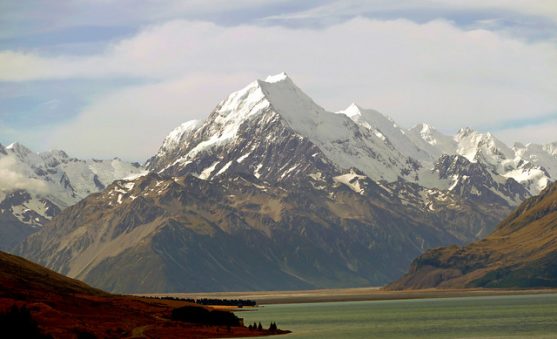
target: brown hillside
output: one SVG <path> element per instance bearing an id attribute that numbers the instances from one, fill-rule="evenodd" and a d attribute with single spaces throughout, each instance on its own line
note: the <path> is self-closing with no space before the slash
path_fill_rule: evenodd
<path id="1" fill-rule="evenodd" d="M 557 183 L 553 183 L 538 196 L 528 199 L 501 223 L 491 235 L 484 239 L 464 247 L 453 246 L 431 250 L 418 257 L 412 264 L 409 273 L 386 288 L 393 289 L 418 289 L 435 287 L 444 288 L 486 287 L 525 288 L 548 287 L 557 287 Z"/>
<path id="2" fill-rule="evenodd" d="M 172 311 L 178 307 L 187 306 L 201 308 L 201 306 L 180 301 L 165 301 L 135 297 L 113 295 L 90 287 L 82 282 L 66 277 L 19 257 L 0 252 L 0 322 L 5 326 L 8 311 L 15 306 L 20 309 L 27 308 L 42 333 L 57 338 L 75 338 L 80 337 L 95 338 L 129 338 L 133 337 L 152 338 L 198 338 L 251 336 L 271 334 L 267 331 L 250 330 L 242 326 L 201 326 L 182 321 L 171 320 Z M 20 332 L 28 329 L 15 329 L 2 327 L 0 337 L 5 338 L 28 336 L 27 332 Z"/>

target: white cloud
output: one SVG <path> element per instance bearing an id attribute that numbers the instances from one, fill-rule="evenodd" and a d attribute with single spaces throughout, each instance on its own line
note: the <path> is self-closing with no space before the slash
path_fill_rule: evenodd
<path id="1" fill-rule="evenodd" d="M 512 128 L 496 131 L 493 134 L 509 145 L 519 142 L 525 144 L 531 143 L 544 144 L 551 142 L 557 142 L 557 121 L 552 121 L 543 124 Z"/>
<path id="2" fill-rule="evenodd" d="M 222 27 L 204 22 L 174 21 L 146 28 L 134 37 L 115 43 L 99 54 L 81 57 L 50 57 L 12 52 L 0 52 L 0 79 L 8 81 L 61 78 L 132 77 L 155 80 L 157 84 L 123 89 L 103 98 L 98 98 L 71 124 L 54 132 L 52 144 L 64 148 L 74 147 L 71 153 L 148 157 L 158 146 L 163 136 L 178 122 L 206 116 L 219 99 L 253 79 L 282 71 L 288 72 L 301 88 L 327 109 L 339 110 L 353 101 L 389 114 L 405 127 L 425 120 L 443 130 L 453 130 L 466 125 L 478 128 L 528 116 L 542 116 L 554 111 L 557 105 L 557 46 L 549 43 L 519 41 L 508 36 L 485 30 L 465 31 L 443 20 L 420 24 L 404 20 L 379 21 L 359 18 L 322 29 L 249 26 Z"/>
<path id="3" fill-rule="evenodd" d="M 254 78 L 255 74 L 242 74 L 220 75 L 202 74 L 204 75 L 192 75 L 181 79 L 147 85 L 126 88 L 98 99 L 86 108 L 76 119 L 45 132 L 44 140 L 48 140 L 48 148 L 63 149 L 74 156 L 83 157 L 107 158 L 118 156 L 127 160 L 142 161 L 154 154 L 168 132 L 183 122 L 196 117 L 203 117 L 214 108 L 219 101 L 223 99 L 223 94 L 235 90 L 236 84 L 247 82 Z"/>
<path id="4" fill-rule="evenodd" d="M 0 38 L 16 39 L 20 37 L 27 38 L 31 35 L 48 33 L 67 29 L 87 27 L 133 27 L 176 19 L 203 20 L 221 22 L 229 20 L 233 21 L 245 19 L 246 13 L 254 15 L 268 7 L 305 7 L 297 0 L 273 0 L 272 4 L 267 1 L 259 0 L 164 0 L 148 1 L 126 0 L 65 0 L 47 1 L 27 0 L 23 1 L 0 1 L 0 10 L 2 21 L 2 28 L 0 32 Z"/>
<path id="5" fill-rule="evenodd" d="M 499 11 L 510 12 L 525 16 L 535 16 L 549 19 L 557 22 L 557 7 L 554 0 L 437 0 L 409 0 L 405 1 L 379 0 L 339 0 L 330 2 L 304 10 L 295 12 L 274 15 L 261 19 L 264 20 L 298 20 L 335 18 L 350 17 L 361 15 L 363 13 L 369 14 L 378 13 L 398 13 L 402 18 L 410 11 L 418 11 L 425 12 L 429 11 L 433 15 L 442 11 L 460 11 L 464 10 L 487 11 Z"/>
<path id="6" fill-rule="evenodd" d="M 554 0 L 473 0 L 430 0 L 434 3 L 451 7 L 458 9 L 475 9 L 480 10 L 491 9 L 511 11 L 525 15 L 531 15 L 549 18 L 557 22 L 557 6 Z"/>
<path id="7" fill-rule="evenodd" d="M 17 160 L 12 156 L 5 156 L 0 159 L 0 193 L 6 193 L 14 190 L 21 189 L 34 193 L 45 193 L 47 189 L 46 183 L 38 179 L 25 177 L 17 167 Z"/>

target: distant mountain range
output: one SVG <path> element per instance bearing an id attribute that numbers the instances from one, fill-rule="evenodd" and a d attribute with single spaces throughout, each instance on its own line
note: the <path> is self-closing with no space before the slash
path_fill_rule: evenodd
<path id="1" fill-rule="evenodd" d="M 85 280 L 95 286 L 114 291 L 139 292 L 280 289 L 380 285 L 401 277 L 413 258 L 430 248 L 451 244 L 461 245 L 485 236 L 519 203 L 544 189 L 557 175 L 557 145 L 516 145 L 510 148 L 490 134 L 462 129 L 453 137 L 446 136 L 424 123 L 406 131 L 381 113 L 352 104 L 346 110 L 334 113 L 326 111 L 300 90 L 285 73 L 252 83 L 224 99 L 205 120 L 186 122 L 170 133 L 157 153 L 144 165 L 149 174 L 130 180 L 118 180 L 63 211 L 17 248 L 18 253 L 67 275 Z"/>
<path id="2" fill-rule="evenodd" d="M 494 232 L 484 239 L 464 247 L 452 246 L 428 251 L 414 260 L 409 273 L 388 286 L 392 289 L 448 288 L 479 287 L 529 288 L 546 287 L 557 287 L 557 183 L 553 183 L 538 196 L 528 199 L 523 203 L 498 226 Z"/>
<path id="3" fill-rule="evenodd" d="M 457 185 L 476 173 L 457 173 L 461 168 L 455 168 L 448 172 L 441 167 L 448 165 L 442 155 L 449 155 L 451 160 L 466 166 L 470 163 L 477 163 L 482 176 L 487 176 L 495 182 L 489 189 L 511 204 L 516 204 L 521 198 L 514 192 L 500 192 L 496 184 L 512 186 L 517 181 L 531 194 L 538 194 L 557 174 L 557 143 L 542 146 L 531 144 L 526 146 L 516 143 L 512 149 L 488 133 L 480 133 L 464 127 L 453 137 L 446 136 L 424 123 L 409 130 L 401 128 L 389 118 L 376 111 L 363 109 L 354 104 L 337 114 L 325 111 L 300 90 L 284 73 L 263 81 L 259 80 L 234 93 L 218 105 L 214 112 L 204 121 L 190 121 L 180 126 L 167 137 L 158 153 L 146 163 L 148 168 L 159 173 L 171 175 L 194 173 L 207 180 L 228 170 L 227 165 L 237 167 L 236 163 L 246 167 L 246 171 L 266 180 L 283 181 L 303 172 L 301 167 L 292 168 L 296 163 L 291 159 L 285 168 L 278 168 L 276 163 L 265 162 L 267 154 L 272 153 L 274 149 L 261 149 L 264 145 L 280 143 L 284 137 L 280 133 L 286 129 L 315 146 L 319 152 L 314 156 L 338 169 L 357 168 L 372 180 L 391 182 L 401 179 L 426 187 L 452 191 Z M 275 127 L 272 131 L 280 134 L 271 137 L 261 130 L 264 126 Z M 200 158 L 214 161 L 206 164 Z M 225 158 L 224 151 L 229 153 Z"/>
<path id="4" fill-rule="evenodd" d="M 65 208 L 76 203 L 90 194 L 102 190 L 116 179 L 136 176 L 144 172 L 141 165 L 128 163 L 119 159 L 107 160 L 81 160 L 69 157 L 64 151 L 53 151 L 37 154 L 17 142 L 6 147 L 0 145 L 0 249 L 9 249 L 16 245 L 28 235 L 40 229 L 42 225 L 51 219 Z"/>

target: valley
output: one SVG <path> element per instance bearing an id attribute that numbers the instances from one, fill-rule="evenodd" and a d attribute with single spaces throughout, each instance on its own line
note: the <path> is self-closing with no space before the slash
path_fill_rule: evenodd
<path id="1" fill-rule="evenodd" d="M 26 160 L 30 169 L 29 180 L 41 180 L 37 173 L 67 169 L 68 183 L 76 182 L 68 164 L 76 164 L 82 173 L 100 173 L 96 166 L 102 165 L 115 181 L 98 183 L 101 174 L 80 175 L 83 184 L 75 187 L 88 187 L 88 196 L 72 186 L 67 186 L 76 204 L 59 210 L 54 218 L 46 219 L 29 231 L 10 222 L 0 223 L 0 229 L 15 232 L 12 251 L 64 274 L 109 291 L 129 293 L 283 290 L 361 287 L 387 284 L 402 276 L 413 259 L 429 249 L 450 245 L 462 246 L 488 235 L 519 203 L 544 189 L 555 175 L 555 150 L 554 146 L 518 145 L 510 148 L 490 134 L 463 128 L 453 137 L 446 136 L 425 124 L 404 130 L 384 114 L 353 104 L 341 112 L 329 112 L 314 102 L 284 72 L 249 84 L 220 102 L 206 119 L 186 122 L 169 134 L 156 154 L 143 165 L 127 165 L 117 161 L 105 162 L 72 160 L 61 152 L 57 156 L 36 154 L 17 146 L 4 147 L 5 157 Z M 14 208 L 2 210 L 12 219 Z M 37 194 L 37 199 L 54 195 Z"/>

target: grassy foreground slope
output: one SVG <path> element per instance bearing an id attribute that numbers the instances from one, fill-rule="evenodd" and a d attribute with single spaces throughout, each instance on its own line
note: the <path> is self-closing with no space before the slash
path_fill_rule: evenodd
<path id="1" fill-rule="evenodd" d="M 177 309 L 185 309 L 196 317 L 200 314 L 212 314 L 217 316 L 210 319 L 236 319 L 232 313 L 217 311 L 180 301 L 166 301 L 128 296 L 113 295 L 91 287 L 77 280 L 71 279 L 19 257 L 0 252 L 0 322 L 2 326 L 0 337 L 29 337 L 29 327 L 37 328 L 32 338 L 121 338 L 132 337 L 155 338 L 188 338 L 239 337 L 272 334 L 265 330 L 250 330 L 239 324 L 229 326 L 221 324 L 200 324 L 197 318 L 190 321 L 188 317 L 175 317 Z"/>

